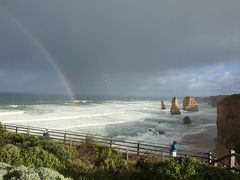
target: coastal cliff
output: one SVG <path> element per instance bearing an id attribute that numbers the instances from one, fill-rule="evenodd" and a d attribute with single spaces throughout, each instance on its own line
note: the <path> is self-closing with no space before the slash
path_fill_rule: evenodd
<path id="1" fill-rule="evenodd" d="M 172 115 L 180 115 L 181 113 L 179 107 L 179 105 L 177 97 L 173 97 L 172 102 L 171 110 L 170 111 Z"/>
<path id="2" fill-rule="evenodd" d="M 183 103 L 183 110 L 190 111 L 198 111 L 198 103 L 196 99 L 190 96 L 188 96 L 184 98 Z"/>
<path id="3" fill-rule="evenodd" d="M 220 102 L 217 107 L 217 131 L 218 129 L 217 135 L 218 141 L 225 144 L 225 145 L 230 146 L 235 145 L 240 143 L 240 94 L 235 94 L 227 97 Z"/>
<path id="4" fill-rule="evenodd" d="M 216 96 L 202 97 L 196 97 L 195 99 L 199 102 L 207 103 L 213 107 L 217 107 L 218 103 L 224 99 L 225 98 L 229 96 L 227 95 L 218 95 Z"/>
<path id="5" fill-rule="evenodd" d="M 219 102 L 220 102 L 225 98 L 229 96 L 227 95 L 220 95 L 216 96 L 210 96 L 208 102 L 208 104 L 212 106 L 213 107 L 217 107 Z"/>

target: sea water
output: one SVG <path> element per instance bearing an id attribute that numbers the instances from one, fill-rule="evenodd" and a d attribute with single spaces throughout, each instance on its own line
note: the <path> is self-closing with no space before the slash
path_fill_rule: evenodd
<path id="1" fill-rule="evenodd" d="M 68 98 L 60 96 L 51 96 L 15 94 L 0 94 L 0 121 L 3 123 L 7 123 L 37 127 L 70 131 L 93 134 L 126 139 L 164 144 L 168 144 L 175 140 L 179 141 L 184 136 L 188 134 L 193 134 L 204 131 L 207 126 L 216 125 L 216 108 L 211 107 L 205 103 L 199 103 L 199 112 L 189 112 L 182 110 L 182 98 L 179 99 L 181 111 L 181 115 L 170 115 L 171 98 L 108 98 L 97 98 L 91 97 L 79 98 L 73 103 Z M 188 125 L 183 123 L 183 118 L 188 115 L 192 120 L 192 124 Z M 163 99 L 166 106 L 165 110 L 161 110 L 161 99 Z M 151 131 L 160 131 L 158 130 L 164 131 L 165 134 L 154 133 Z"/>

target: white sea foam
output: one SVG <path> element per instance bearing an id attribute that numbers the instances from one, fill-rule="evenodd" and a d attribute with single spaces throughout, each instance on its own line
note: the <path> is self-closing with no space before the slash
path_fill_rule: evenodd
<path id="1" fill-rule="evenodd" d="M 0 116 L 4 116 L 15 115 L 23 114 L 26 112 L 24 111 L 4 111 L 6 112 L 2 111 L 2 113 L 0 110 Z"/>
<path id="2" fill-rule="evenodd" d="M 18 107 L 18 105 L 9 105 L 9 106 L 14 108 Z"/>
<path id="3" fill-rule="evenodd" d="M 68 129 L 82 127 L 98 126 L 110 125 L 123 123 L 126 121 L 117 121 L 119 122 L 114 122 L 104 123 L 100 123 L 86 124 L 78 125 L 70 126 L 62 128 L 54 128 L 57 129 Z"/>
<path id="4" fill-rule="evenodd" d="M 8 110 L 0 108 L 0 112 L 1 122 L 40 127 L 46 127 L 50 129 L 63 129 L 102 135 L 106 135 L 144 141 L 148 141 L 160 143 L 168 143 L 175 139 L 179 139 L 186 134 L 191 133 L 195 133 L 203 130 L 205 125 L 206 126 L 214 124 L 216 120 L 216 110 L 205 104 L 200 104 L 199 112 L 191 113 L 186 111 L 182 111 L 182 115 L 178 116 L 174 116 L 170 115 L 170 101 L 164 101 L 167 108 L 166 110 L 161 110 L 161 101 L 142 101 L 132 100 L 128 101 L 107 101 L 99 103 L 89 104 L 68 105 L 66 106 L 64 101 L 62 105 L 58 104 L 46 104 L 27 106 L 23 107 L 25 111 L 17 111 L 9 106 Z M 154 128 L 163 130 L 166 134 L 154 136 L 148 132 L 148 128 Z M 184 125 L 182 120 L 184 116 L 191 116 L 193 123 L 192 125 Z M 86 102 L 90 102 L 88 99 Z"/>

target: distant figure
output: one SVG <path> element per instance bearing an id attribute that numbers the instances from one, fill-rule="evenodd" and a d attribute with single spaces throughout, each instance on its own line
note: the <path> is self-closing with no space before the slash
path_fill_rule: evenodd
<path id="1" fill-rule="evenodd" d="M 49 134 L 48 129 L 45 129 L 43 133 L 44 138 L 45 137 L 49 137 Z"/>
<path id="2" fill-rule="evenodd" d="M 177 143 L 178 142 L 174 141 L 171 146 L 171 154 L 173 158 L 176 158 L 177 154 Z"/>

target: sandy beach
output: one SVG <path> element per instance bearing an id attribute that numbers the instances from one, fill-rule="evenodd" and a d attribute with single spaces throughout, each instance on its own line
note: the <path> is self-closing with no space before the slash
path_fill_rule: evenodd
<path id="1" fill-rule="evenodd" d="M 211 151 L 218 155 L 225 155 L 229 152 L 228 151 L 223 145 L 216 142 L 217 133 L 217 129 L 216 125 L 212 125 L 214 126 L 208 126 L 205 130 L 201 132 L 196 134 L 188 135 L 184 136 L 181 141 L 180 144 L 196 148 L 207 149 L 205 150 Z"/>

